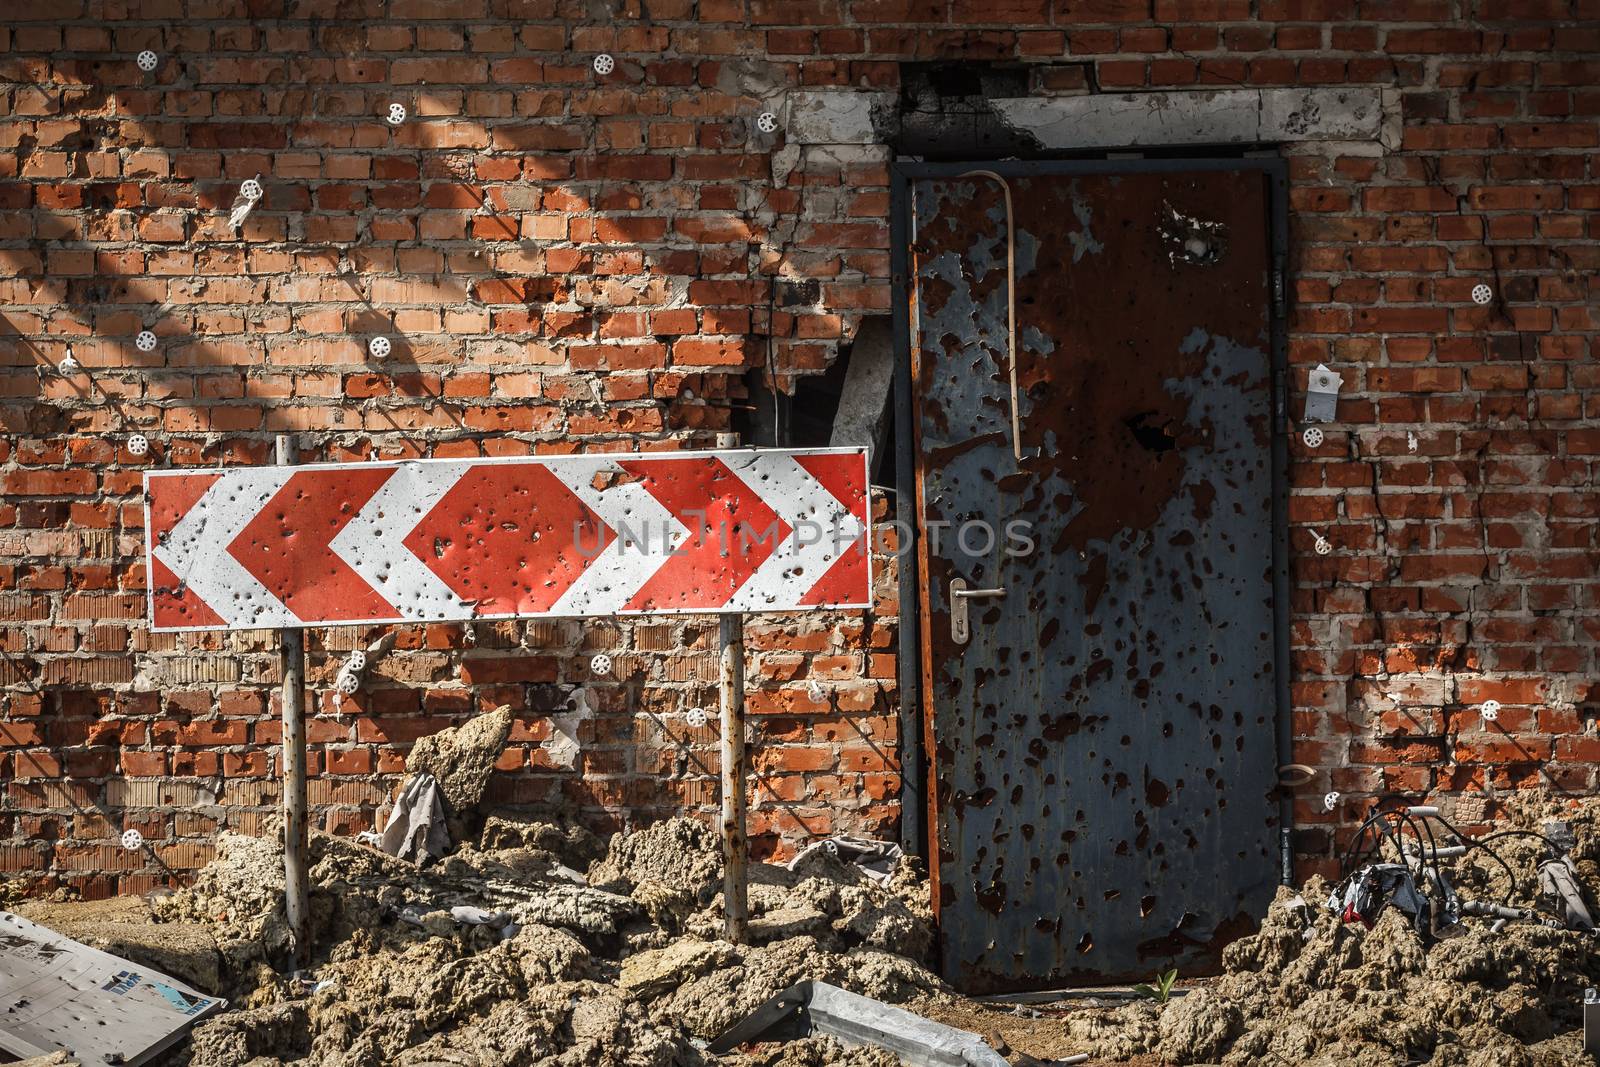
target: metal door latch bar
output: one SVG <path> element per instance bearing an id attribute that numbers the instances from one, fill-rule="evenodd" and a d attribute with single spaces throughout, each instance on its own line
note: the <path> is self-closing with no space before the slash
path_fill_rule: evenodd
<path id="1" fill-rule="evenodd" d="M 951 580 L 950 587 L 951 619 L 951 638 L 954 643 L 964 645 L 970 640 L 970 630 L 968 600 L 972 598 L 1004 597 L 1007 591 L 1003 587 L 979 589 L 970 589 L 964 579 L 958 577 Z"/>

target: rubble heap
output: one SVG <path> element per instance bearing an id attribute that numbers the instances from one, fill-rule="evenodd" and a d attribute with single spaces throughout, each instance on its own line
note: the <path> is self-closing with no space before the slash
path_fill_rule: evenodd
<path id="1" fill-rule="evenodd" d="M 604 1065 L 667 1065 L 722 1062 L 699 1051 L 706 1041 L 794 982 L 815 977 L 884 1000 L 905 1001 L 943 988 L 923 964 L 932 940 L 924 886 L 909 868 L 893 887 L 880 887 L 858 870 L 825 857 L 797 871 L 755 864 L 750 892 L 752 945 L 722 942 L 720 842 L 704 826 L 682 817 L 612 840 L 607 848 L 581 830 L 499 814 L 489 817 L 478 841 L 425 870 L 341 838 L 313 835 L 312 898 L 318 961 L 307 981 L 298 984 L 272 969 L 287 949 L 281 852 L 275 841 L 224 833 L 217 858 L 191 886 L 155 903 L 164 921 L 212 922 L 237 1009 L 197 1025 L 191 1043 L 171 1061 L 196 1067 L 299 1063 L 349 1067 L 398 1063 Z M 845 1053 L 819 1038 L 747 1062 L 791 1065 L 837 1063 L 882 1067 L 895 1061 L 871 1051 Z M 462 921 L 459 908 L 482 921 Z"/>
<path id="2" fill-rule="evenodd" d="M 1444 939 L 1427 946 L 1405 914 L 1391 906 L 1370 929 L 1344 921 L 1325 906 L 1331 886 L 1315 877 L 1297 891 L 1281 888 L 1259 931 L 1224 950 L 1224 976 L 1192 989 L 1156 1014 L 1149 1005 L 1134 1005 L 1112 1012 L 1075 1014 L 1062 1021 L 1071 1040 L 1097 1058 L 1118 1059 L 1147 1052 L 1172 1065 L 1220 1064 L 1224 1067 L 1387 1067 L 1408 1062 L 1434 1067 L 1565 1067 L 1589 1061 L 1582 1049 L 1581 1004 L 1585 987 L 1600 985 L 1600 943 L 1592 934 L 1513 920 L 1497 930 L 1491 919 L 1467 918 Z M 1513 808 L 1513 822 L 1530 829 L 1549 816 L 1567 820 L 1578 842 L 1570 854 L 1585 886 L 1600 885 L 1600 801 L 1586 801 L 1578 810 L 1541 798 Z M 1454 884 L 1469 896 L 1499 901 L 1510 887 L 1507 873 L 1482 852 L 1469 852 L 1449 867 Z M 1537 904 L 1537 864 L 1544 847 L 1533 837 L 1494 843 L 1517 876 L 1516 906 Z"/>
<path id="3" fill-rule="evenodd" d="M 201 1022 L 167 1061 L 170 1067 L 440 1067 L 515 1063 L 561 1067 L 824 1067 L 893 1067 L 893 1056 L 816 1037 L 718 1058 L 705 1044 L 794 982 L 819 979 L 977 1033 L 1021 1064 L 1086 1052 L 1102 1063 L 1149 1057 L 1173 1065 L 1356 1067 L 1562 1067 L 1582 1061 L 1582 991 L 1600 984 L 1600 939 L 1549 920 L 1475 918 L 1424 927 L 1393 906 L 1353 923 L 1328 908 L 1331 887 L 1320 878 L 1279 892 L 1258 932 L 1226 948 L 1222 977 L 1198 981 L 1169 1003 L 1001 1009 L 954 996 L 927 967 L 934 944 L 929 887 L 906 859 L 884 884 L 827 849 L 812 850 L 789 868 L 755 863 L 749 871 L 750 945 L 723 941 L 721 842 L 706 826 L 681 816 L 604 843 L 582 827 L 472 809 L 506 734 L 506 715 L 498 710 L 431 741 L 416 766 L 443 778 L 455 851 L 423 868 L 354 841 L 314 833 L 310 843 L 315 960 L 311 973 L 289 976 L 281 842 L 222 833 L 216 858 L 189 887 L 151 901 L 22 905 L 23 914 L 230 998 L 233 1009 Z M 1438 864 L 1464 898 L 1526 908 L 1541 907 L 1538 868 L 1549 847 L 1538 834 L 1500 835 Z M 1600 798 L 1576 805 L 1542 795 L 1511 802 L 1509 816 L 1528 831 L 1557 818 L 1578 884 L 1600 886 Z"/>

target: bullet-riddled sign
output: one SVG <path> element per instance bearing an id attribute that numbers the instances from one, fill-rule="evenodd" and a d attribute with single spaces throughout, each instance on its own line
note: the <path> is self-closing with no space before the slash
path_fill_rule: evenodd
<path id="1" fill-rule="evenodd" d="M 123 1064 L 133 1067 L 151 1063 L 201 1019 L 225 1008 L 227 1001 L 204 994 L 164 974 L 72 940 L 14 914 L 0 911 L 0 1050 L 21 1057 L 45 1057 L 65 1050 L 71 1062 L 86 1064 Z"/>
<path id="2" fill-rule="evenodd" d="M 869 563 L 866 450 L 815 449 L 352 463 L 145 474 L 151 620 L 156 631 L 680 612 L 772 611 L 869 606 Z"/>

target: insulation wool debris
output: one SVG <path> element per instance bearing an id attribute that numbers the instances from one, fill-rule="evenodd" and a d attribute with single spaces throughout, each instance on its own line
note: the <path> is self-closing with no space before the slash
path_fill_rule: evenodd
<path id="1" fill-rule="evenodd" d="M 929 968 L 933 940 L 928 888 L 912 861 L 903 860 L 884 885 L 820 848 L 791 869 L 756 863 L 750 873 L 751 945 L 722 941 L 720 847 L 713 830 L 681 816 L 604 842 L 581 828 L 499 811 L 482 818 L 471 841 L 424 869 L 345 839 L 316 834 L 311 843 L 316 960 L 311 973 L 293 977 L 278 970 L 287 954 L 281 850 L 276 840 L 224 833 L 215 859 L 187 889 L 109 911 L 102 905 L 24 904 L 17 909 L 85 940 L 114 937 L 118 951 L 137 960 L 143 943 L 171 972 L 229 999 L 232 1009 L 201 1022 L 167 1061 L 172 1067 L 406 1067 L 519 1063 L 564 1067 L 673 1067 L 685 1065 L 893 1067 L 892 1055 L 814 1038 L 711 1055 L 706 1043 L 774 995 L 805 978 L 825 981 L 978 1034 L 1015 1064 L 1037 1064 L 1087 1052 L 1094 1062 L 1341 1067 L 1562 1067 L 1582 1063 L 1581 1006 L 1584 987 L 1600 985 L 1600 953 L 1593 935 L 1531 923 L 1465 918 L 1456 934 L 1426 946 L 1407 916 L 1391 907 L 1368 929 L 1325 908 L 1331 887 L 1319 878 L 1279 893 L 1258 931 L 1226 949 L 1222 977 L 1185 979 L 1170 1002 L 1073 1000 L 1023 1006 L 982 1004 L 952 993 Z M 1510 819 L 1529 828 L 1560 817 L 1577 841 L 1569 852 L 1585 889 L 1600 884 L 1600 799 L 1573 804 L 1544 798 L 1511 805 Z M 1508 872 L 1479 852 L 1453 859 L 1450 877 L 1468 895 L 1499 899 L 1509 891 Z M 1517 879 L 1514 904 L 1537 905 L 1540 844 L 1530 837 L 1498 849 Z"/>

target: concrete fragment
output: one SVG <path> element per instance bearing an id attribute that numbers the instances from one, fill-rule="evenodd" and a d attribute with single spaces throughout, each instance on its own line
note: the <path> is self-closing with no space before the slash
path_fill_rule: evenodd
<path id="1" fill-rule="evenodd" d="M 553 884 L 541 888 L 538 896 L 512 908 L 520 924 L 536 923 L 596 935 L 614 935 L 630 920 L 638 916 L 640 910 L 636 902 L 628 897 L 585 886 Z"/>
<path id="2" fill-rule="evenodd" d="M 715 1039 L 709 1046 L 713 1052 L 727 1052 L 742 1044 L 760 1040 L 769 1035 L 781 1038 L 793 1037 L 796 1032 L 830 1035 L 847 1045 L 876 1047 L 916 1064 L 962 1064 L 968 1067 L 1007 1067 L 1008 1061 L 978 1034 L 943 1024 L 918 1014 L 823 982 L 805 981 L 782 991 L 749 1017 Z"/>
<path id="3" fill-rule="evenodd" d="M 863 320 L 851 348 L 844 386 L 836 412 L 829 442 L 832 447 L 868 445 L 873 468 L 878 465 L 885 445 L 890 395 L 893 387 L 894 351 L 892 322 L 888 316 L 869 316 Z"/>
<path id="4" fill-rule="evenodd" d="M 845 90 L 798 91 L 790 95 L 786 134 L 789 142 L 795 144 L 873 144 L 885 140 L 897 105 L 897 97 L 894 93 Z"/>
<path id="5" fill-rule="evenodd" d="M 621 967 L 619 986 L 625 994 L 636 999 L 648 999 L 679 987 L 690 979 L 734 962 L 737 958 L 737 951 L 727 942 L 707 942 L 685 939 L 662 948 L 639 953 L 624 960 Z"/>
<path id="6" fill-rule="evenodd" d="M 818 936 L 831 929 L 832 921 L 827 913 L 817 908 L 804 905 L 797 905 L 773 909 L 749 921 L 748 927 L 751 943 L 762 944 L 790 939 L 799 936 Z"/>
<path id="7" fill-rule="evenodd" d="M 1279 88 L 1085 95 L 1069 97 L 1034 97 L 994 100 L 994 108 L 1005 122 L 1030 136 L 1046 149 L 1072 149 L 1200 144 L 1275 143 L 1303 141 L 1372 141 L 1381 137 L 1385 120 L 1384 99 L 1379 90 L 1363 88 L 1305 89 Z"/>
<path id="8" fill-rule="evenodd" d="M 642 884 L 651 883 L 664 887 L 687 902 L 704 905 L 720 886 L 722 870 L 719 838 L 705 825 L 679 815 L 629 835 L 616 834 L 611 840 L 607 856 L 589 872 L 590 885 L 619 892 L 632 892 Z"/>
<path id="9" fill-rule="evenodd" d="M 480 839 L 483 850 L 534 850 L 548 853 L 559 862 L 584 871 L 607 851 L 605 843 L 589 830 L 576 824 L 557 823 L 508 810 L 495 810 L 488 815 Z"/>
<path id="10" fill-rule="evenodd" d="M 771 167 L 773 184 L 780 187 L 786 184 L 788 178 L 800 160 L 802 150 L 798 144 L 788 143 L 771 154 Z"/>
<path id="11" fill-rule="evenodd" d="M 1382 132 L 1385 114 L 1381 92 L 1370 88 L 1284 89 L 1260 89 L 1261 113 L 1258 139 L 1264 142 L 1311 140 L 1376 140 Z"/>
<path id="12" fill-rule="evenodd" d="M 481 800 L 495 763 L 503 752 L 512 722 L 510 705 L 504 705 L 491 712 L 477 717 L 458 727 L 442 731 L 418 741 L 407 758 L 406 769 L 411 772 L 426 771 L 436 779 L 451 813 L 458 816 L 470 811 Z"/>

